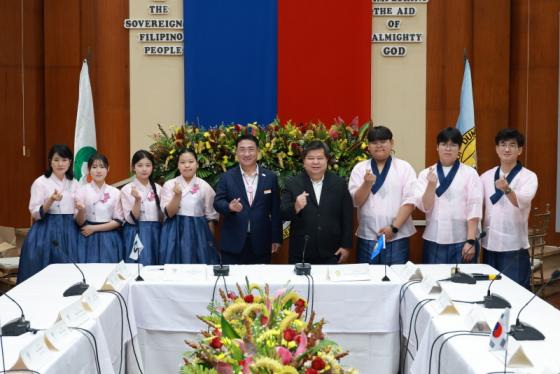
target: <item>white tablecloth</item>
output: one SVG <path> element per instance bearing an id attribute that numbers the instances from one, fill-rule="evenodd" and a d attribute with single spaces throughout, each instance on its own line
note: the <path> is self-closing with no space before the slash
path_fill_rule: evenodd
<path id="1" fill-rule="evenodd" d="M 327 320 L 324 331 L 351 354 L 342 361 L 347 367 L 355 367 L 363 373 L 396 373 L 398 364 L 398 294 L 401 284 L 400 278 L 389 270 L 390 282 L 382 282 L 383 266 L 370 266 L 371 281 L 349 282 L 334 282 L 327 280 L 327 266 L 313 266 L 312 273 L 315 280 L 314 308 L 320 318 Z M 207 267 L 209 275 L 206 280 L 167 281 L 161 267 L 145 267 L 142 272 L 145 282 L 131 284 L 130 301 L 135 313 L 142 355 L 147 373 L 157 369 L 163 372 L 176 372 L 181 362 L 181 353 L 187 350 L 183 339 L 196 339 L 196 334 L 205 327 L 195 316 L 209 313 L 206 309 L 210 301 L 214 282 L 211 267 Z M 256 265 L 252 266 L 232 266 L 227 281 L 228 289 L 236 291 L 235 284 L 245 285 L 245 276 L 253 283 L 270 285 L 272 292 L 288 284 L 307 299 L 307 278 L 294 275 L 293 266 L 279 265 L 275 266 Z M 218 286 L 224 288 L 221 280 Z"/>
<path id="2" fill-rule="evenodd" d="M 485 373 L 503 370 L 503 362 L 495 355 L 489 352 L 489 337 L 458 336 L 449 340 L 442 350 L 442 361 L 440 365 L 438 358 L 439 349 L 444 338 L 440 338 L 434 347 L 430 368 L 430 351 L 435 338 L 444 332 L 468 329 L 463 317 L 474 306 L 466 303 L 454 303 L 461 315 L 439 315 L 436 301 L 430 301 L 423 307 L 418 306 L 410 329 L 410 322 L 414 308 L 421 301 L 430 298 L 436 298 L 440 295 L 429 295 L 420 284 L 412 284 L 405 294 L 401 306 L 404 342 L 408 340 L 410 353 L 407 357 L 407 363 L 414 362 L 408 366 L 412 374 L 438 373 L 438 365 L 441 373 Z M 534 368 L 508 368 L 509 372 L 529 373 L 560 372 L 560 311 L 538 297 L 523 311 L 520 320 L 529 323 L 544 333 L 546 337 L 545 341 L 519 342 L 509 338 L 510 351 L 520 344 L 534 364 Z M 490 291 L 506 298 L 512 306 L 510 317 L 510 324 L 515 323 L 515 319 L 521 307 L 534 295 L 505 276 L 500 280 L 495 281 Z M 442 289 L 454 300 L 471 301 L 481 301 L 487 292 L 489 281 L 479 281 L 474 285 L 441 282 Z M 422 272 L 436 279 L 449 278 L 451 265 L 420 265 Z M 487 265 L 474 264 L 460 266 L 462 271 L 473 273 L 496 274 L 496 270 Z M 502 309 L 480 309 L 492 329 L 502 313 Z M 398 273 L 404 266 L 392 266 Z"/>
<path id="3" fill-rule="evenodd" d="M 78 271 L 73 265 L 63 264 L 49 266 L 13 289 L 9 291 L 9 295 L 19 303 L 24 311 L 26 319 L 30 321 L 32 328 L 40 330 L 49 328 L 55 323 L 61 310 L 78 300 L 80 296 L 62 297 L 63 292 L 71 285 L 82 279 Z M 100 365 L 102 373 L 111 373 L 118 372 L 120 357 L 120 333 L 121 329 L 120 308 L 115 296 L 108 294 L 100 294 L 101 303 L 96 312 L 90 314 L 91 318 L 80 327 L 91 331 L 95 336 L 98 344 Z M 81 333 L 76 333 L 75 343 L 63 352 L 57 353 L 54 361 L 39 371 L 43 374 L 50 373 L 70 373 L 83 374 L 96 373 L 95 358 L 92 348 L 86 339 Z M 6 369 L 12 367 L 18 358 L 20 351 L 37 336 L 29 333 L 17 337 L 3 337 Z M 115 264 L 87 264 L 82 266 L 88 284 L 96 289 L 100 288 L 109 272 L 114 268 Z M 20 312 L 16 305 L 2 295 L 0 299 L 0 319 L 3 325 L 12 319 L 20 316 Z M 128 328 L 125 324 L 124 337 L 126 342 L 129 338 Z M 120 291 L 127 297 L 128 287 Z M 133 314 L 132 317 L 132 327 L 135 334 Z"/>

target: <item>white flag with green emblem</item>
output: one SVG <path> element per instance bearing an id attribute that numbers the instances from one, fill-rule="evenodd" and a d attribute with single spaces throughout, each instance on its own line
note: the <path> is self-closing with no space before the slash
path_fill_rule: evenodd
<path id="1" fill-rule="evenodd" d="M 79 89 L 79 94 L 75 132 L 74 147 L 74 175 L 77 180 L 82 183 L 86 183 L 88 174 L 87 165 L 88 160 L 96 151 L 96 136 L 94 114 L 92 93 L 89 76 L 87 60 L 84 60 L 80 74 Z"/>

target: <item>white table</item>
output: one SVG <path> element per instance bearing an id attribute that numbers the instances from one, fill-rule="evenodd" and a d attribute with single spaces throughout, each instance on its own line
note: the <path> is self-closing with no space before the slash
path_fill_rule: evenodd
<path id="1" fill-rule="evenodd" d="M 407 357 L 408 366 L 412 374 L 438 373 L 438 365 L 441 373 L 483 373 L 503 371 L 503 362 L 488 350 L 489 337 L 459 336 L 449 339 L 442 351 L 442 361 L 439 365 L 438 355 L 442 340 L 454 334 L 449 334 L 438 340 L 435 344 L 430 367 L 430 353 L 433 341 L 442 333 L 457 330 L 463 330 L 467 328 L 464 317 L 473 306 L 466 303 L 454 303 L 461 315 L 439 315 L 436 301 L 430 301 L 423 307 L 417 307 L 418 316 L 414 316 L 412 327 L 409 332 L 410 321 L 414 307 L 422 300 L 439 297 L 439 295 L 428 295 L 425 289 L 419 284 L 413 284 L 408 289 L 401 305 L 401 314 L 403 318 L 403 333 L 405 344 L 408 339 L 410 353 Z M 560 373 L 560 311 L 538 297 L 523 312 L 520 319 L 539 329 L 546 337 L 545 341 L 518 342 L 510 337 L 509 342 L 511 349 L 520 344 L 534 364 L 533 368 L 516 369 L 508 368 L 508 372 L 553 373 Z M 520 308 L 534 295 L 505 276 L 500 280 L 495 281 L 490 291 L 506 298 L 511 304 L 510 324 L 514 323 Z M 481 301 L 487 292 L 489 281 L 479 281 L 474 285 L 441 282 L 442 288 L 452 300 L 473 301 Z M 436 279 L 449 278 L 451 265 L 419 265 L 423 274 L 429 274 Z M 486 264 L 460 265 L 462 271 L 489 274 L 495 274 L 496 270 Z M 482 308 L 483 317 L 489 322 L 490 328 L 494 327 L 503 310 Z M 398 272 L 402 271 L 403 266 L 392 266 Z"/>
<path id="2" fill-rule="evenodd" d="M 342 360 L 344 366 L 357 368 L 363 373 L 396 373 L 398 366 L 398 294 L 401 284 L 400 280 L 390 269 L 388 275 L 394 281 L 382 282 L 383 266 L 370 266 L 371 281 L 347 282 L 334 282 L 327 280 L 327 266 L 313 266 L 312 273 L 315 280 L 314 308 L 318 318 L 324 318 L 327 322 L 324 328 L 329 337 L 350 351 L 350 355 Z M 208 267 L 208 278 L 203 280 L 166 281 L 161 267 L 145 267 L 142 272 L 145 282 L 131 284 L 129 303 L 135 312 L 141 350 L 146 372 L 177 372 L 181 362 L 181 354 L 187 350 L 185 338 L 194 340 L 204 326 L 195 316 L 208 314 L 206 309 L 210 301 L 214 280 L 211 267 Z M 244 287 L 246 275 L 251 283 L 270 284 L 272 292 L 283 287 L 288 283 L 307 299 L 307 278 L 294 275 L 292 265 L 279 265 L 275 266 L 255 265 L 251 266 L 232 266 L 227 282 L 228 289 L 235 289 L 235 282 Z M 221 280 L 218 286 L 224 288 Z"/>
<path id="3" fill-rule="evenodd" d="M 49 265 L 42 271 L 11 290 L 7 293 L 20 304 L 24 311 L 26 319 L 31 322 L 31 327 L 39 330 L 47 329 L 55 323 L 61 310 L 78 300 L 80 296 L 63 297 L 63 292 L 72 284 L 81 280 L 81 275 L 72 265 L 64 264 Z M 90 320 L 79 326 L 92 332 L 96 337 L 99 353 L 100 364 L 102 373 L 111 373 L 118 372 L 120 357 L 120 333 L 121 329 L 120 308 L 115 296 L 110 294 L 99 294 L 101 303 L 97 310 L 90 314 Z M 91 346 L 81 333 L 76 332 L 75 342 L 66 351 L 57 353 L 54 360 L 48 366 L 41 369 L 41 374 L 52 373 L 70 373 L 83 374 L 96 373 L 95 358 Z M 11 368 L 18 359 L 20 351 L 37 336 L 30 333 L 16 337 L 3 337 L 6 369 Z M 82 266 L 88 284 L 96 289 L 100 288 L 109 272 L 114 268 L 115 264 L 88 264 Z M 0 297 L 0 318 L 3 324 L 20 316 L 20 311 L 14 303 L 4 296 Z M 124 337 L 125 343 L 131 337 L 125 324 Z M 128 287 L 121 291 L 127 298 Z M 134 319 L 131 326 L 134 330 Z M 37 335 L 43 334 L 41 330 Z"/>

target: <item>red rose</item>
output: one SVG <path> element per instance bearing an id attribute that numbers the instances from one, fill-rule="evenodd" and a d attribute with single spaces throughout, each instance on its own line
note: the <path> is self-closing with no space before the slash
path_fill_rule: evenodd
<path id="1" fill-rule="evenodd" d="M 211 347 L 216 349 L 220 349 L 223 345 L 220 338 L 218 337 L 214 337 L 216 338 L 213 338 L 210 344 Z"/>
<path id="2" fill-rule="evenodd" d="M 232 300 L 234 300 L 238 297 L 237 296 L 233 291 L 229 291 L 231 292 L 228 292 L 227 297 Z"/>
<path id="3" fill-rule="evenodd" d="M 283 337 L 287 342 L 294 340 L 294 339 L 296 336 L 296 331 L 290 328 L 287 328 L 283 333 Z"/>
<path id="4" fill-rule="evenodd" d="M 306 305 L 304 300 L 302 299 L 298 299 L 294 304 L 296 313 L 301 314 L 305 309 L 305 305 Z"/>
<path id="5" fill-rule="evenodd" d="M 267 325 L 269 320 L 268 319 L 266 316 L 262 315 L 260 321 L 262 326 L 263 326 Z"/>
<path id="6" fill-rule="evenodd" d="M 244 301 L 248 303 L 253 303 L 254 299 L 254 296 L 250 294 L 244 296 Z"/>
<path id="7" fill-rule="evenodd" d="M 318 371 L 324 369 L 326 365 L 324 361 L 320 357 L 316 357 L 312 360 L 311 367 L 314 369 Z"/>
<path id="8" fill-rule="evenodd" d="M 312 368 L 308 368 L 307 370 L 306 368 L 305 374 L 318 374 L 318 371 L 317 370 Z"/>
<path id="9" fill-rule="evenodd" d="M 300 343 L 301 337 L 302 336 L 298 334 L 294 339 L 295 343 L 299 345 Z"/>

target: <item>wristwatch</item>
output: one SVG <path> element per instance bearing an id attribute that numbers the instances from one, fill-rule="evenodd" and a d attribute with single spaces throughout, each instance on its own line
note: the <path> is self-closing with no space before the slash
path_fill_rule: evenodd
<path id="1" fill-rule="evenodd" d="M 508 187 L 504 190 L 504 194 L 506 194 L 506 195 L 512 192 L 512 189 L 509 187 Z"/>
<path id="2" fill-rule="evenodd" d="M 393 234 L 397 234 L 399 230 L 399 228 L 398 228 L 392 224 L 391 223 L 390 227 L 392 231 Z"/>
<path id="3" fill-rule="evenodd" d="M 466 242 L 467 243 L 472 246 L 476 245 L 475 244 L 475 239 L 470 239 L 466 240 Z"/>

